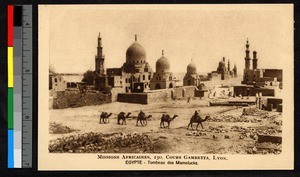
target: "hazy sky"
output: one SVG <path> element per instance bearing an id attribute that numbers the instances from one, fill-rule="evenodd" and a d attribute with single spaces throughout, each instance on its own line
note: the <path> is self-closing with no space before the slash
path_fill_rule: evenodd
<path id="1" fill-rule="evenodd" d="M 98 6 L 93 5 L 87 6 L 76 5 L 72 6 L 39 6 L 40 30 L 48 27 L 49 35 L 49 53 L 50 63 L 55 68 L 56 72 L 83 72 L 89 69 L 94 70 L 94 60 L 96 53 L 98 32 L 101 34 L 106 67 L 121 67 L 125 61 L 127 48 L 134 42 L 134 35 L 138 34 L 138 42 L 145 48 L 147 55 L 147 60 L 155 72 L 155 61 L 161 57 L 161 50 L 165 50 L 165 56 L 170 60 L 172 72 L 184 72 L 192 57 L 199 72 L 209 72 L 216 69 L 223 56 L 231 61 L 231 67 L 235 62 L 241 74 L 244 67 L 245 45 L 248 36 L 250 44 L 251 58 L 253 50 L 257 50 L 258 68 L 280 68 L 287 58 L 293 57 L 293 7 L 289 5 L 192 5 L 155 6 L 145 5 L 131 6 L 127 5 L 119 6 L 108 5 Z"/>

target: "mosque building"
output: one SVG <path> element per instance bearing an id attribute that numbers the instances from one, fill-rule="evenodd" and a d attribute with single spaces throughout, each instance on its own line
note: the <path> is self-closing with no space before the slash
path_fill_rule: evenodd
<path id="1" fill-rule="evenodd" d="M 168 59 L 164 56 L 164 50 L 162 50 L 162 54 L 161 58 L 158 59 L 156 63 L 156 71 L 153 76 L 153 77 L 150 82 L 150 89 L 153 90 L 162 89 L 173 88 L 176 86 L 176 82 L 172 72 L 170 72 L 170 63 Z"/>
<path id="2" fill-rule="evenodd" d="M 248 40 L 247 38 L 246 45 L 246 49 L 245 51 L 246 55 L 244 59 L 245 61 L 245 66 L 242 84 L 260 86 L 260 87 L 269 86 L 277 86 L 282 85 L 282 70 L 280 69 L 258 69 L 258 63 L 257 52 L 253 50 L 253 58 L 252 60 L 250 56 L 250 45 Z M 250 67 L 251 63 L 251 59 L 252 61 L 252 70 Z"/>
<path id="3" fill-rule="evenodd" d="M 99 34 L 98 41 L 97 54 L 95 62 L 96 62 L 95 67 L 96 65 L 95 72 L 95 88 L 101 91 L 108 89 L 106 88 L 114 89 L 118 89 L 118 92 L 128 93 L 135 92 L 143 92 L 150 89 L 150 81 L 153 75 L 152 69 L 146 60 L 146 52 L 143 46 L 137 42 L 137 35 L 135 35 L 135 42 L 127 49 L 126 54 L 126 60 L 121 68 L 107 68 L 106 73 L 104 73 L 104 58 L 102 53 L 102 49 L 101 38 Z"/>
<path id="4" fill-rule="evenodd" d="M 200 77 L 197 72 L 197 68 L 195 64 L 194 64 L 192 60 L 191 62 L 187 67 L 187 71 L 183 79 L 183 86 L 194 86 L 198 87 L 200 84 Z"/>
<path id="5" fill-rule="evenodd" d="M 217 68 L 216 71 L 213 71 L 207 74 L 207 77 L 202 77 L 202 80 L 208 81 L 211 80 L 226 80 L 232 78 L 237 77 L 237 68 L 236 63 L 231 71 L 230 60 L 228 60 L 227 64 L 227 68 L 226 65 L 225 57 L 223 57 L 223 58 L 219 63 Z"/>
<path id="6" fill-rule="evenodd" d="M 225 58 L 224 56 L 223 59 L 220 61 L 217 69 L 216 72 L 221 75 L 221 80 L 226 80 L 231 78 L 235 76 L 237 74 L 233 72 L 235 71 L 230 70 L 230 60 L 228 60 L 228 64 L 227 66 L 229 67 L 226 67 Z"/>

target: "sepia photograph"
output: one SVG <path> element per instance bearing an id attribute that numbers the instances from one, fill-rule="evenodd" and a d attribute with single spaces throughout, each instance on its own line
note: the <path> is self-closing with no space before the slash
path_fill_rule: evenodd
<path id="1" fill-rule="evenodd" d="M 39 5 L 39 121 L 38 125 L 39 153 L 39 169 L 44 170 L 70 169 L 91 170 L 218 170 L 241 169 L 293 169 L 294 137 L 293 133 L 294 113 L 294 72 L 293 5 L 289 4 L 227 4 L 221 5 L 208 5 Z"/>

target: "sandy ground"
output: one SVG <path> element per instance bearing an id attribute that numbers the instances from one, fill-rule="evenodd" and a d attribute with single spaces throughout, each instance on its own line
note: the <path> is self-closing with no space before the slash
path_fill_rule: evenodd
<path id="1" fill-rule="evenodd" d="M 187 130 L 188 123 L 195 110 L 200 110 L 203 118 L 207 115 L 220 118 L 228 116 L 233 116 L 238 117 L 242 114 L 243 108 L 239 107 L 211 107 L 207 106 L 209 100 L 194 99 L 188 104 L 186 100 L 179 100 L 156 104 L 142 105 L 116 102 L 98 106 L 91 106 L 76 108 L 71 108 L 59 110 L 50 110 L 50 122 L 67 126 L 78 131 L 66 134 L 50 134 L 51 140 L 65 136 L 90 132 L 98 132 L 106 134 L 122 132 L 127 133 L 137 132 L 138 133 L 145 133 L 150 136 L 153 140 L 158 141 L 163 144 L 164 148 L 160 149 L 160 153 L 192 153 L 229 154 L 247 154 L 247 149 L 255 147 L 256 140 L 252 138 L 246 137 L 241 138 L 241 132 L 231 130 L 235 127 L 248 128 L 255 127 L 265 129 L 280 129 L 282 127 L 271 123 L 275 119 L 262 119 L 258 122 L 228 122 L 222 121 L 220 122 L 212 120 L 203 123 L 204 129 L 202 129 L 200 125 L 197 131 L 203 133 L 196 136 L 196 131 Z M 175 114 L 179 116 L 171 122 L 170 129 L 160 128 L 160 121 L 161 115 L 166 113 L 172 116 Z M 141 109 L 147 115 L 151 114 L 152 116 L 145 127 L 140 126 L 136 126 L 136 117 Z M 127 125 L 117 125 L 117 114 L 122 111 L 125 112 L 132 112 L 131 116 L 127 120 Z M 109 124 L 99 124 L 99 116 L 102 111 L 113 113 L 109 120 Z M 269 113 L 277 118 L 274 118 L 281 121 L 281 116 L 276 112 Z M 249 119 L 256 119 L 256 117 L 250 117 Z M 229 137 L 225 139 L 225 135 Z M 197 127 L 195 123 L 194 128 Z"/>

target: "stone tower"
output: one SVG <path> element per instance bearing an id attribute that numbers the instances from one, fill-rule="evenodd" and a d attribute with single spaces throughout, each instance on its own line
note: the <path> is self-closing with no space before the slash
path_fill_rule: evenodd
<path id="1" fill-rule="evenodd" d="M 228 58 L 228 66 L 227 70 L 230 71 L 231 70 L 230 67 L 230 60 Z"/>
<path id="2" fill-rule="evenodd" d="M 255 51 L 253 51 L 253 69 L 257 69 L 257 63 L 258 59 L 257 56 L 257 52 Z"/>
<path id="3" fill-rule="evenodd" d="M 234 66 L 233 70 L 234 74 L 234 77 L 237 77 L 237 67 L 235 63 Z"/>
<path id="4" fill-rule="evenodd" d="M 103 54 L 103 50 L 100 34 L 100 32 L 98 38 L 97 54 L 95 57 L 95 70 L 96 74 L 101 75 L 105 75 L 105 73 L 104 62 L 105 58 Z"/>
<path id="5" fill-rule="evenodd" d="M 245 52 L 246 53 L 245 62 L 245 69 L 250 69 L 250 61 L 251 59 L 249 54 L 250 54 L 249 46 L 250 46 L 248 39 L 247 37 L 246 49 Z"/>

